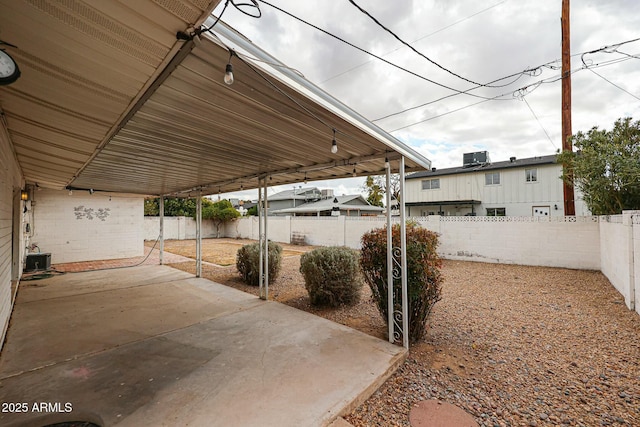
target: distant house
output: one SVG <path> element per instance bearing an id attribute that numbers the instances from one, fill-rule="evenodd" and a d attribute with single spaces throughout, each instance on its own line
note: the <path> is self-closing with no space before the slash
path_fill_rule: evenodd
<path id="1" fill-rule="evenodd" d="M 295 187 L 291 190 L 286 190 L 268 196 L 269 213 L 271 216 L 272 212 L 290 208 L 295 208 L 307 203 L 320 200 L 324 197 L 332 197 L 333 193 L 332 190 L 320 190 L 316 187 L 310 187 L 304 188 L 302 187 L 296 188 Z"/>
<path id="2" fill-rule="evenodd" d="M 375 216 L 381 214 L 385 208 L 370 205 L 362 195 L 345 195 L 343 196 L 332 196 L 309 202 L 300 205 L 300 206 L 276 210 L 272 210 L 270 214 L 277 215 L 310 216 Z"/>
<path id="3" fill-rule="evenodd" d="M 509 160 L 492 163 L 487 152 L 464 153 L 462 166 L 443 169 L 433 169 L 408 175 L 406 179 L 406 192 L 405 205 L 409 216 L 443 215 L 448 216 L 476 215 L 481 216 L 564 216 L 562 165 L 556 162 L 556 155 L 551 155 L 520 159 L 512 156 Z M 577 188 L 575 194 L 576 215 L 590 215 Z"/>

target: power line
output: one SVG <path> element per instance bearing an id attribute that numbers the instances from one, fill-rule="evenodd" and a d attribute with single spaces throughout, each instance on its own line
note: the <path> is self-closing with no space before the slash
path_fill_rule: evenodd
<path id="1" fill-rule="evenodd" d="M 258 0 L 258 1 L 271 7 L 286 15 L 303 23 L 319 31 L 348 45 L 353 48 L 373 57 L 400 70 L 433 84 L 460 94 L 465 94 L 474 97 L 484 99 L 492 99 L 471 93 L 469 93 L 470 91 L 476 89 L 475 87 L 462 91 L 430 79 L 396 64 L 366 50 L 346 40 L 299 17 L 264 0 Z"/>
<path id="2" fill-rule="evenodd" d="M 556 150 L 559 148 L 555 145 L 555 144 L 545 128 L 542 124 L 538 117 L 524 96 L 522 99 L 523 100 L 530 111 L 549 140 Z"/>
<path id="3" fill-rule="evenodd" d="M 488 87 L 497 88 L 509 85 L 510 83 L 503 85 L 495 85 L 479 83 L 462 76 L 460 74 L 456 73 L 433 60 L 415 48 L 409 43 L 405 41 L 394 32 L 383 24 L 375 17 L 366 10 L 360 6 L 353 0 L 347 0 L 362 13 L 368 17 L 384 30 L 405 46 L 421 57 L 425 59 L 429 62 L 447 73 L 467 82 L 475 85 L 479 87 Z"/>
<path id="4" fill-rule="evenodd" d="M 432 32 L 412 41 L 411 43 L 415 43 L 439 33 L 445 30 L 463 22 L 483 13 L 504 3 L 509 0 L 503 0 L 495 4 L 479 11 L 462 19 L 461 19 Z M 362 67 L 369 63 L 373 61 L 373 58 L 350 68 L 331 77 L 320 82 L 321 85 L 336 78 Z M 383 57 L 402 49 L 402 46 L 397 48 L 389 51 L 381 55 Z"/>
<path id="5" fill-rule="evenodd" d="M 640 100 L 640 97 L 637 96 L 623 88 L 609 80 L 603 76 L 592 69 L 590 68 L 586 68 L 590 71 L 615 87 L 628 94 L 638 100 Z"/>
<path id="6" fill-rule="evenodd" d="M 620 46 L 638 41 L 640 41 L 640 38 L 630 40 L 607 46 L 594 50 L 574 54 L 572 57 L 581 56 L 584 69 L 598 68 L 604 66 L 611 65 L 633 59 L 638 59 L 638 55 L 630 55 L 617 50 Z M 412 111 L 440 101 L 446 99 L 460 95 L 460 93 L 454 93 L 414 106 L 371 120 L 372 122 L 376 122 Z M 623 58 L 619 58 L 594 64 L 587 64 L 584 58 L 585 55 L 599 52 L 602 51 L 608 53 L 619 53 L 628 57 Z M 523 74 L 528 72 L 531 77 L 543 68 L 548 68 L 552 70 L 557 70 L 561 68 L 553 65 L 558 60 L 554 60 L 548 62 L 524 71 Z M 500 100 L 509 93 L 490 98 L 490 100 Z M 614 50 L 607 52 L 607 50 L 615 46 Z M 516 78 L 511 84 L 518 80 Z M 551 83 L 554 81 L 544 82 Z M 479 104 L 475 103 L 470 106 Z M 518 91 L 523 88 L 515 90 Z M 635 97 L 632 93 L 631 95 Z M 436 118 L 441 116 L 436 116 Z"/>

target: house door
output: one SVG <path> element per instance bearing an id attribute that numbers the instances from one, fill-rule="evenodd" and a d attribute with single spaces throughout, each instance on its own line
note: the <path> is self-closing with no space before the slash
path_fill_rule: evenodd
<path id="1" fill-rule="evenodd" d="M 532 207 L 532 214 L 535 218 L 535 216 L 548 217 L 550 216 L 550 206 L 536 206 Z"/>

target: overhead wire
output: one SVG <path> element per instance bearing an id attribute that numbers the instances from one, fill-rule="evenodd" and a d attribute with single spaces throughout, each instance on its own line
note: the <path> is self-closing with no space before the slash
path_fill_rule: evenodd
<path id="1" fill-rule="evenodd" d="M 525 97 L 520 98 L 522 99 L 537 122 L 555 149 L 557 150 L 558 148 L 554 142 L 553 141 L 546 129 L 543 125 L 534 111 L 528 102 Z"/>
<path id="2" fill-rule="evenodd" d="M 357 4 L 355 0 L 347 0 L 362 13 L 368 17 L 384 30 L 392 36 L 402 44 L 407 47 L 416 54 L 447 73 L 462 80 L 480 87 L 500 88 L 510 85 L 510 83 L 499 85 L 493 85 L 490 83 L 486 84 L 480 83 L 462 76 L 459 74 L 440 64 L 418 50 L 409 43 L 404 40 L 381 22 L 369 12 Z M 509 77 L 505 77 L 497 81 L 503 80 Z"/>
<path id="3" fill-rule="evenodd" d="M 380 56 L 370 52 L 336 35 L 313 24 L 279 7 L 272 4 L 265 0 L 257 0 L 261 3 L 265 4 L 286 15 L 305 24 L 355 49 L 373 57 L 395 68 L 414 76 L 415 77 L 451 91 L 482 99 L 488 99 L 490 98 L 475 94 L 469 92 L 476 88 L 471 88 L 463 91 L 433 80 L 419 74 L 392 62 Z"/>
<path id="4" fill-rule="evenodd" d="M 498 6 L 504 3 L 509 0 L 503 0 L 493 5 L 483 9 L 464 18 L 454 22 L 450 24 L 440 28 L 419 38 L 412 41 L 411 43 L 415 43 L 439 33 L 454 26 L 472 18 Z M 357 69 L 373 61 L 373 58 L 366 61 L 350 68 L 331 77 L 320 82 L 320 84 L 323 84 L 334 79 Z M 401 46 L 385 53 L 380 56 L 386 56 L 399 50 L 403 48 Z"/>
<path id="5" fill-rule="evenodd" d="M 594 64 L 587 64 L 584 58 L 585 55 L 605 51 L 612 46 L 620 46 L 633 42 L 640 41 L 640 38 L 637 38 L 607 46 L 594 50 L 577 53 L 571 57 L 581 56 L 584 69 L 590 69 L 593 67 L 600 67 L 614 64 L 632 59 L 638 59 L 638 57 L 634 55 L 628 55 L 624 58 L 619 58 Z M 415 110 L 451 97 L 457 96 L 460 94 L 454 93 L 439 98 L 392 113 L 383 116 L 370 121 L 375 122 L 403 114 L 407 112 Z M 558 70 L 562 67 L 552 65 L 559 60 L 554 60 L 525 70 L 530 72 L 530 76 L 534 77 L 541 74 L 541 68 L 547 68 L 551 70 Z M 510 94 L 506 93 L 497 96 L 490 100 L 501 100 L 501 98 Z M 556 79 L 547 83 L 551 83 L 558 80 Z M 472 106 L 478 104 L 478 102 L 470 105 Z M 615 53 L 622 53 L 616 50 Z"/>

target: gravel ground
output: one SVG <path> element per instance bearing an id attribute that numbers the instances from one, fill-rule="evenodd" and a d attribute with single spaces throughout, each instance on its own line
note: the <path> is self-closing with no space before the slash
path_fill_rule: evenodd
<path id="1" fill-rule="evenodd" d="M 434 307 L 426 340 L 412 347 L 407 362 L 368 400 L 345 418 L 355 426 L 409 426 L 408 415 L 412 406 L 421 400 L 437 398 L 459 406 L 473 415 L 482 426 L 542 426 L 561 425 L 584 426 L 617 425 L 640 426 L 640 316 L 626 309 L 623 300 L 600 272 L 451 261 L 445 261 L 443 269 L 445 280 L 442 300 Z M 270 287 L 270 298 L 382 338 L 386 336 L 386 327 L 371 301 L 370 291 L 364 285 L 360 303 L 355 306 L 336 309 L 311 308 L 299 271 L 299 256 L 284 257 L 281 275 Z M 204 265 L 203 275 L 212 280 L 257 295 L 257 289 L 243 284 L 233 266 L 223 267 Z M 186 271 L 195 272 L 195 262 L 172 265 Z"/>

